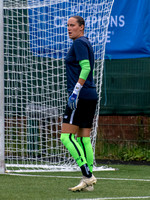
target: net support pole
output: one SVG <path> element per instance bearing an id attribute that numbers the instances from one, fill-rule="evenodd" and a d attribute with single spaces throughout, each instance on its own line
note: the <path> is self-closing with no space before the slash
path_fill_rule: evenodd
<path id="1" fill-rule="evenodd" d="M 4 174 L 5 172 L 5 167 L 4 150 L 4 46 L 3 29 L 3 1 L 0 1 L 0 174 Z"/>

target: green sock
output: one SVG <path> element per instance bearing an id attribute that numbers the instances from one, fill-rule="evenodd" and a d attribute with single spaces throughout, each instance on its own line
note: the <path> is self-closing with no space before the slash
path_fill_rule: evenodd
<path id="1" fill-rule="evenodd" d="M 61 138 L 60 138 L 65 147 L 66 147 L 77 163 L 79 167 L 80 167 L 87 163 L 86 159 L 85 158 L 84 153 L 81 147 L 77 141 L 76 142 L 75 136 L 74 134 L 66 133 L 62 133 L 61 136 Z"/>
<path id="2" fill-rule="evenodd" d="M 82 148 L 87 162 L 90 172 L 92 173 L 93 169 L 93 150 L 90 137 L 78 137 L 77 140 L 78 142 Z"/>

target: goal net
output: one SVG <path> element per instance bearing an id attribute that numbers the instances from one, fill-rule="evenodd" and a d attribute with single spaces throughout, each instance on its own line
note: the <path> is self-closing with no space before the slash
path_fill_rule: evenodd
<path id="1" fill-rule="evenodd" d="M 7 170 L 53 170 L 76 169 L 76 164 L 60 140 L 62 117 L 67 100 L 65 69 L 64 59 L 72 42 L 67 35 L 67 21 L 70 16 L 79 15 L 83 17 L 86 21 L 85 34 L 91 42 L 95 53 L 95 80 L 99 96 L 99 100 L 93 124 L 91 136 L 92 144 L 95 156 L 95 147 L 101 96 L 101 91 L 103 68 L 105 49 L 109 19 L 113 3 L 113 0 L 3 0 L 4 20 L 4 66 L 5 72 L 4 76 L 5 94 L 5 161 Z"/>

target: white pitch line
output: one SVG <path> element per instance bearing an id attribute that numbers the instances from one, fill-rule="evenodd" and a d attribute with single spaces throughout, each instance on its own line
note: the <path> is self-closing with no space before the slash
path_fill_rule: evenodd
<path id="1" fill-rule="evenodd" d="M 98 178 L 96 179 L 108 180 L 112 180 L 125 181 L 137 181 L 150 182 L 150 179 L 134 179 L 120 178 Z"/>
<path id="2" fill-rule="evenodd" d="M 61 176 L 47 175 L 39 175 L 25 174 L 8 173 L 7 175 L 21 176 L 32 177 L 37 177 L 52 178 L 68 178 L 72 179 L 73 178 L 77 179 L 81 179 L 81 177 L 65 176 Z M 150 179 L 134 179 L 120 178 L 96 178 L 99 180 L 107 180 L 122 181 L 137 181 L 146 182 L 150 182 Z"/>
<path id="3" fill-rule="evenodd" d="M 101 198 L 87 199 L 88 198 L 84 199 L 78 199 L 79 200 L 116 200 L 129 199 L 150 199 L 150 196 L 140 196 L 142 197 L 139 196 L 137 197 L 109 197 Z M 72 199 L 72 200 L 76 200 L 76 199 Z"/>

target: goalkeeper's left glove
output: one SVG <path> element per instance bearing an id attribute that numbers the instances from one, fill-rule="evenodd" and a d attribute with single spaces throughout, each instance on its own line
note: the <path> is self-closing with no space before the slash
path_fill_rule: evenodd
<path id="1" fill-rule="evenodd" d="M 68 106 L 73 110 L 75 110 L 77 107 L 79 93 L 82 87 L 82 85 L 81 84 L 77 82 L 77 83 L 74 88 L 73 92 L 70 96 L 68 100 Z"/>

